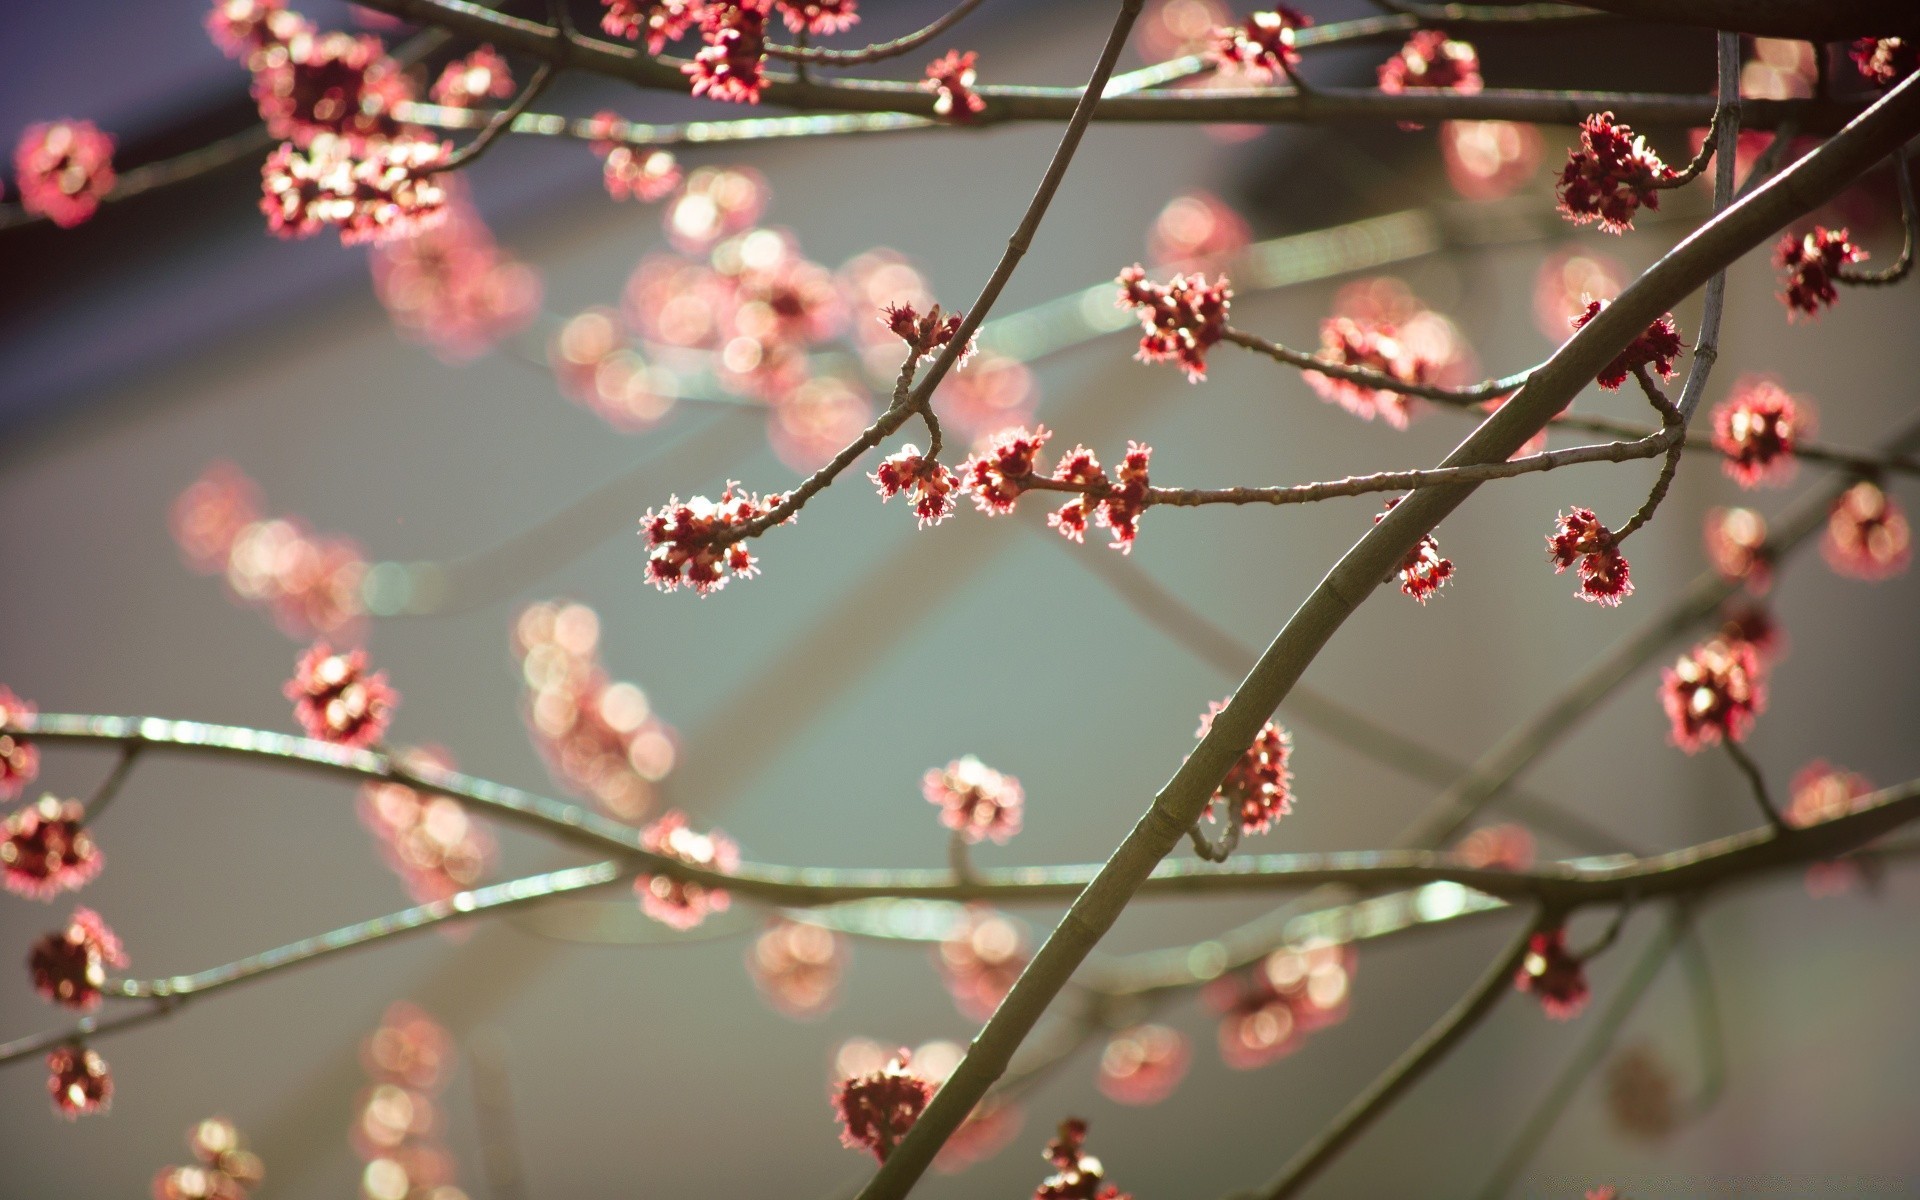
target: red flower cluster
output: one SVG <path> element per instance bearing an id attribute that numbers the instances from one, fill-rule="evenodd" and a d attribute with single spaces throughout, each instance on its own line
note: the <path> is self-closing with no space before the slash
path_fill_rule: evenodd
<path id="1" fill-rule="evenodd" d="M 1397 572 L 1402 592 L 1423 605 L 1452 578 L 1455 569 L 1451 561 L 1440 554 L 1437 541 L 1432 534 L 1427 534 L 1405 555 Z M 1376 525 L 1401 501 L 1401 496 L 1387 500 L 1384 510 L 1372 519 Z"/>
<path id="2" fill-rule="evenodd" d="M 933 1082 L 910 1070 L 911 1054 L 904 1047 L 881 1069 L 845 1079 L 836 1088 L 831 1099 L 842 1128 L 840 1141 L 849 1149 L 866 1150 L 882 1163 L 914 1124 L 936 1091 Z"/>
<path id="3" fill-rule="evenodd" d="M 366 748 L 376 744 L 385 733 L 399 695 L 389 686 L 384 672 L 367 673 L 368 660 L 364 650 L 336 654 L 324 640 L 314 643 L 297 661 L 295 672 L 282 691 L 294 703 L 296 716 L 309 737 L 347 747 Z"/>
<path id="4" fill-rule="evenodd" d="M 29 126 L 15 147 L 14 162 L 21 205 L 27 212 L 43 216 L 62 228 L 72 228 L 88 220 L 115 185 L 116 177 L 112 163 L 113 139 L 87 120 L 66 120 Z"/>
<path id="5" fill-rule="evenodd" d="M 1206 57 L 1222 70 L 1235 70 L 1262 82 L 1273 82 L 1299 63 L 1299 53 L 1294 44 L 1296 30 L 1312 25 L 1312 17 L 1281 4 L 1273 10 L 1253 13 L 1239 24 L 1216 28 Z"/>
<path id="6" fill-rule="evenodd" d="M 128 961 L 119 940 L 97 913 L 84 907 L 77 907 L 65 929 L 46 934 L 34 943 L 29 956 L 29 971 L 35 990 L 52 1003 L 81 1011 L 91 1011 L 99 1006 L 108 966 L 125 967 Z"/>
<path id="7" fill-rule="evenodd" d="M 702 597 L 721 589 L 730 578 L 750 578 L 759 572 L 754 559 L 736 533 L 743 525 L 771 513 L 785 498 L 777 493 L 763 497 L 740 489 L 738 484 L 731 481 L 717 502 L 698 495 L 682 503 L 674 496 L 661 508 L 648 510 L 641 520 L 641 532 L 649 548 L 648 576 L 651 584 L 668 593 L 682 586 L 693 587 Z"/>
<path id="8" fill-rule="evenodd" d="M 1483 87 L 1477 52 L 1470 43 L 1449 38 L 1443 31 L 1420 30 L 1415 32 L 1397 54 L 1377 68 L 1378 86 L 1382 92 L 1392 94 L 1419 89 L 1442 89 L 1464 94 L 1479 93 Z"/>
<path id="9" fill-rule="evenodd" d="M 56 1113 L 72 1121 L 81 1115 L 106 1110 L 110 1105 L 114 1086 L 106 1062 L 96 1051 L 79 1044 L 59 1046 L 49 1053 L 46 1059 L 49 1071 L 48 1087 Z"/>
<path id="10" fill-rule="evenodd" d="M 663 199 L 681 185 L 682 176 L 677 160 L 669 151 L 656 147 L 642 147 L 629 144 L 623 137 L 630 124 L 611 111 L 600 111 L 590 121 L 592 137 L 589 148 L 603 159 L 603 181 L 609 195 L 616 200 L 634 198 L 646 203 Z"/>
<path id="11" fill-rule="evenodd" d="M 954 1131 L 934 1158 L 934 1168 L 944 1174 L 954 1174 L 998 1154 L 1018 1132 L 1025 1115 L 1013 1101 L 990 1096 L 977 1105 Z M 881 1073 L 896 1052 L 868 1038 L 856 1037 L 843 1042 L 834 1057 L 832 1084 L 836 1095 L 845 1080 Z M 965 1057 L 964 1048 L 948 1040 L 932 1040 L 912 1049 L 910 1056 L 914 1074 L 936 1091 Z"/>
<path id="12" fill-rule="evenodd" d="M 1764 669 L 1755 646 L 1749 641 L 1715 638 L 1692 648 L 1663 673 L 1660 695 L 1671 726 L 1670 737 L 1674 744 L 1690 754 L 1724 739 L 1734 742 L 1743 741 L 1766 703 Z"/>
<path id="13" fill-rule="evenodd" d="M 155 1200 L 246 1200 L 263 1181 L 264 1167 L 258 1156 L 245 1149 L 239 1132 L 230 1120 L 222 1116 L 199 1121 L 188 1133 L 187 1141 L 198 1165 L 165 1167 L 155 1177 L 152 1190 Z"/>
<path id="14" fill-rule="evenodd" d="M 0 822 L 0 882 L 9 891 L 28 898 L 47 900 L 62 891 L 78 889 L 100 873 L 102 858 L 84 824 L 85 810 L 77 800 L 62 801 L 48 794 L 35 803 L 19 809 Z"/>
<path id="15" fill-rule="evenodd" d="M 1204 814 L 1214 820 L 1216 802 L 1222 809 L 1221 819 L 1235 821 L 1243 832 L 1261 834 L 1292 811 L 1291 774 L 1288 762 L 1291 751 L 1291 734 L 1279 724 L 1269 721 L 1260 730 L 1249 747 L 1228 771 L 1219 787 L 1209 799 Z M 1206 737 L 1216 716 L 1228 705 L 1226 700 L 1211 703 L 1196 732 L 1196 738 Z"/>
<path id="16" fill-rule="evenodd" d="M 1419 385 L 1429 383 L 1435 364 L 1401 337 L 1400 329 L 1395 323 L 1338 315 L 1322 321 L 1319 358 L 1344 366 L 1375 371 L 1404 384 Z M 1408 427 L 1414 398 L 1389 389 L 1372 387 L 1309 369 L 1302 376 L 1322 399 L 1335 403 L 1359 417 L 1371 421 L 1377 414 L 1396 430 Z"/>
<path id="17" fill-rule="evenodd" d="M 886 305 L 879 319 L 880 323 L 907 344 L 916 359 L 931 359 L 942 348 L 950 343 L 964 321 L 964 314 L 959 312 L 943 315 L 941 307 L 936 303 L 923 315 L 911 302 Z M 974 353 L 974 347 L 971 343 L 960 354 L 957 363 L 963 363 Z"/>
<path id="18" fill-rule="evenodd" d="M 1105 1180 L 1104 1167 L 1098 1159 L 1083 1152 L 1088 1126 L 1084 1119 L 1070 1118 L 1060 1125 L 1056 1136 L 1045 1146 L 1044 1157 L 1055 1167 L 1055 1173 L 1042 1182 L 1034 1193 L 1034 1200 L 1131 1200 L 1130 1196 Z"/>
<path id="19" fill-rule="evenodd" d="M 375 782 L 361 787 L 358 809 L 362 822 L 381 842 L 383 855 L 417 903 L 445 900 L 477 884 L 494 858 L 494 842 L 484 827 L 473 821 L 463 806 L 449 797 L 424 793 L 399 783 Z M 402 765 L 407 770 L 429 767 L 450 771 L 453 761 L 442 752 L 418 748 L 401 755 Z"/>
<path id="20" fill-rule="evenodd" d="M 595 612 L 583 604 L 552 602 L 530 604 L 515 621 L 513 645 L 525 685 L 522 709 L 533 742 L 557 783 L 591 800 L 612 817 L 635 823 L 655 810 L 659 786 L 676 764 L 677 750 L 674 730 L 655 714 L 645 693 L 633 683 L 612 680 L 597 652 L 600 624 Z"/>
<path id="21" fill-rule="evenodd" d="M 1289 1055 L 1301 1045 L 1307 1035 L 1343 1021 L 1348 1011 L 1351 983 L 1357 960 L 1351 944 L 1311 943 L 1275 951 L 1249 971 L 1210 982 L 1204 994 L 1207 1003 L 1223 1015 L 1218 1030 L 1218 1044 L 1223 1061 L 1234 1070 L 1254 1070 Z"/>
<path id="22" fill-rule="evenodd" d="M 1110 1040 L 1102 1053 L 1096 1082 L 1101 1092 L 1117 1103 L 1135 1106 L 1148 1106 L 1162 1102 L 1175 1090 L 1186 1074 L 1191 1060 L 1190 1045 L 1185 1035 L 1170 1027 L 1154 1024 L 1145 1024 L 1121 1031 Z"/>
<path id="23" fill-rule="evenodd" d="M 283 51 L 257 59 L 251 92 L 270 135 L 304 149 L 327 135 L 340 139 L 348 153 L 355 158 L 365 157 L 377 144 L 401 138 L 403 126 L 394 114 L 399 105 L 414 98 L 412 85 L 377 37 L 301 29 L 288 38 Z"/>
<path id="24" fill-rule="evenodd" d="M 606 10 L 602 17 L 602 29 L 611 36 L 634 40 L 644 35 L 649 53 L 658 56 L 667 44 L 682 37 L 700 21 L 706 0 L 603 0 Z"/>
<path id="25" fill-rule="evenodd" d="M 430 98 L 434 103 L 449 107 L 470 108 L 488 99 L 503 99 L 514 94 L 514 82 L 508 63 L 489 45 L 482 45 L 465 57 L 448 64 L 430 91 Z"/>
<path id="26" fill-rule="evenodd" d="M 1876 483 L 1864 480 L 1850 487 L 1833 505 L 1822 543 L 1822 553 L 1831 568 L 1843 576 L 1869 581 L 1885 580 L 1903 572 L 1911 560 L 1911 528 L 1902 508 Z"/>
<path id="27" fill-rule="evenodd" d="M 1117 472 L 1119 480 L 1110 479 L 1092 452 L 1077 445 L 1057 462 L 1051 477 L 1083 490 L 1048 517 L 1048 524 L 1070 540 L 1082 543 L 1090 521 L 1111 531 L 1113 548 L 1129 554 L 1137 537 L 1139 520 L 1149 501 L 1149 462 L 1151 447 L 1132 440 Z"/>
<path id="28" fill-rule="evenodd" d="M 1003 845 L 1021 828 L 1024 794 L 1018 778 L 994 770 L 970 754 L 945 766 L 927 771 L 921 780 L 924 799 L 941 810 L 941 823 L 972 844 L 986 838 Z"/>
<path id="29" fill-rule="evenodd" d="M 1052 434 L 1043 425 L 1029 430 L 1021 426 L 1005 429 L 994 435 L 984 451 L 968 459 L 963 465 L 961 474 L 977 508 L 989 516 L 1007 515 L 1014 511 L 1016 501 L 1038 469 L 1038 454 Z"/>
<path id="30" fill-rule="evenodd" d="M 9 800 L 19 795 L 20 791 L 37 776 L 39 767 L 39 749 L 17 734 L 0 733 L 0 800 Z M 38 710 L 35 705 L 21 698 L 4 685 L 0 685 L 0 727 L 34 716 Z"/>
<path id="31" fill-rule="evenodd" d="M 681 70 L 692 79 L 691 91 L 694 96 L 706 95 L 715 100 L 736 103 L 758 103 L 764 83 L 763 69 L 770 0 L 706 0 L 702 7 L 701 28 L 704 45 Z"/>
<path id="32" fill-rule="evenodd" d="M 312 535 L 298 518 L 265 518 L 260 515 L 258 486 L 231 464 L 215 462 L 175 500 L 171 512 L 171 532 L 188 566 L 196 572 L 222 574 L 235 599 L 269 608 L 282 631 L 299 638 L 320 634 L 349 635 L 365 611 L 362 588 L 368 567 L 360 547 L 350 539 Z"/>
<path id="33" fill-rule="evenodd" d="M 1795 775 L 1790 786 L 1791 802 L 1783 816 L 1790 825 L 1802 828 L 1846 816 L 1856 808 L 1858 800 L 1876 791 L 1873 783 L 1865 777 L 1849 770 L 1832 766 L 1823 760 L 1814 760 Z"/>
<path id="34" fill-rule="evenodd" d="M 1135 357 L 1144 362 L 1178 362 L 1190 380 L 1197 383 L 1206 377 L 1205 352 L 1219 341 L 1225 330 L 1232 294 L 1229 280 L 1224 276 L 1209 284 L 1204 274 L 1176 274 L 1164 285 L 1147 282 L 1144 268 L 1137 264 L 1122 271 L 1116 280 L 1120 288 L 1119 307 L 1136 311 L 1145 330 Z"/>
<path id="35" fill-rule="evenodd" d="M 525 329 L 538 313 L 542 294 L 541 279 L 533 269 L 501 250 L 461 189 L 451 189 L 446 221 L 411 236 L 374 244 L 369 259 L 376 294 L 401 332 L 432 347 L 445 362 L 460 363 L 480 356 L 507 336 Z"/>
<path id="36" fill-rule="evenodd" d="M 1658 318 L 1628 344 L 1596 377 L 1601 387 L 1614 391 L 1622 386 L 1631 372 L 1639 367 L 1651 367 L 1664 381 L 1674 375 L 1674 360 L 1684 348 L 1670 312 Z M 1589 302 L 1584 313 L 1573 320 L 1572 325 L 1575 330 L 1583 328 L 1608 306 L 1609 301 L 1596 300 Z"/>
<path id="37" fill-rule="evenodd" d="M 1747 508 L 1736 507 L 1728 509 L 1715 508 L 1708 511 L 1705 529 L 1705 548 L 1710 563 L 1721 576 L 1730 582 L 1741 582 L 1757 594 L 1763 594 L 1771 583 L 1771 564 L 1766 553 L 1767 523 L 1759 513 Z"/>
<path id="38" fill-rule="evenodd" d="M 817 36 L 826 36 L 846 31 L 859 22 L 856 0 L 776 0 L 776 7 L 780 12 L 788 29 L 796 34 L 805 31 Z"/>
<path id="39" fill-rule="evenodd" d="M 289 44 L 297 34 L 312 34 L 312 25 L 299 15 L 284 8 L 284 0 L 216 0 L 204 21 L 210 37 L 227 57 L 244 60 L 250 70 L 263 66 L 269 56 L 285 56 Z"/>
<path id="40" fill-rule="evenodd" d="M 1571 151 L 1557 185 L 1561 213 L 1577 225 L 1598 220 L 1605 231 L 1620 234 L 1632 228 L 1633 217 L 1641 206 L 1657 211 L 1660 188 L 1678 178 L 1678 172 L 1665 164 L 1627 124 L 1615 122 L 1611 111 L 1588 116 L 1580 128 L 1581 149 Z"/>
<path id="41" fill-rule="evenodd" d="M 639 874 L 633 886 L 645 914 L 676 930 L 685 931 L 699 925 L 709 913 L 726 911 L 730 906 L 730 895 L 725 889 L 659 874 Z M 705 835 L 691 831 L 685 813 L 670 809 L 641 832 L 642 847 L 651 852 L 702 869 L 727 874 L 737 869 L 740 861 L 737 843 L 716 829 Z"/>
<path id="42" fill-rule="evenodd" d="M 950 51 L 928 65 L 920 88 L 935 95 L 933 111 L 936 116 L 962 123 L 970 122 L 986 109 L 986 101 L 973 90 L 977 77 L 976 52 Z"/>
<path id="43" fill-rule="evenodd" d="M 1572 955 L 1566 945 L 1566 932 L 1563 926 L 1551 930 L 1534 933 L 1515 979 L 1517 989 L 1537 996 L 1546 1015 L 1555 1020 L 1568 1020 L 1577 1016 L 1586 1004 L 1591 994 L 1582 961 Z"/>
<path id="44" fill-rule="evenodd" d="M 1888 87 L 1908 75 L 1920 69 L 1920 41 L 1898 37 L 1882 38 L 1858 38 L 1850 47 L 1850 57 L 1863 78 L 1880 87 Z"/>
<path id="45" fill-rule="evenodd" d="M 897 495 L 911 494 L 914 509 L 920 528 L 940 524 L 954 511 L 952 493 L 958 484 L 957 476 L 944 465 L 922 456 L 917 447 L 909 442 L 897 453 L 884 459 L 869 477 L 875 483 L 884 503 Z"/>
<path id="46" fill-rule="evenodd" d="M 1775 264 L 1786 273 L 1785 288 L 1779 296 L 1788 309 L 1790 319 L 1817 316 L 1822 308 L 1833 305 L 1839 296 L 1833 282 L 1847 265 L 1863 261 L 1869 257 L 1866 251 L 1850 242 L 1847 229 L 1830 230 L 1818 225 L 1814 230 L 1798 238 L 1788 234 L 1775 248 Z"/>
<path id="47" fill-rule="evenodd" d="M 970 907 L 941 943 L 935 957 L 943 981 L 961 1014 L 976 1021 L 988 1020 L 1008 994 L 1030 959 L 1026 936 L 1020 925 L 991 910 Z"/>
<path id="48" fill-rule="evenodd" d="M 1609 607 L 1618 606 L 1633 590 L 1628 561 L 1618 548 L 1614 535 L 1589 508 L 1576 508 L 1561 514 L 1553 532 L 1547 536 L 1548 551 L 1557 575 L 1578 563 L 1581 598 Z"/>
<path id="49" fill-rule="evenodd" d="M 455 1185 L 455 1161 L 443 1143 L 446 1120 L 438 1095 L 452 1069 L 453 1039 L 441 1025 L 412 1004 L 398 1003 L 388 1008 L 379 1027 L 362 1044 L 361 1060 L 370 1082 L 358 1097 L 350 1138 L 353 1151 L 363 1162 L 363 1194 L 413 1198 L 463 1194 Z"/>
<path id="50" fill-rule="evenodd" d="M 1726 473 L 1743 487 L 1750 488 L 1764 481 L 1782 482 L 1793 475 L 1796 445 L 1813 431 L 1813 412 L 1773 380 L 1759 375 L 1742 379 L 1729 397 L 1713 410 L 1713 446 L 1725 456 L 1722 465 Z"/>
<path id="51" fill-rule="evenodd" d="M 851 950 L 845 935 L 815 924 L 778 917 L 750 948 L 746 957 L 747 970 L 759 993 L 778 1011 L 801 1020 L 823 1015 L 836 1004 Z"/>
<path id="52" fill-rule="evenodd" d="M 305 238 L 329 226 L 338 228 L 343 246 L 413 236 L 445 220 L 447 192 L 435 170 L 451 151 L 448 143 L 408 138 L 371 145 L 363 158 L 350 153 L 345 142 L 329 137 L 318 139 L 304 152 L 285 142 L 274 150 L 263 165 L 261 210 L 268 216 L 269 231 L 283 238 Z"/>
<path id="53" fill-rule="evenodd" d="M 1149 231 L 1148 248 L 1150 259 L 1157 264 L 1166 265 L 1221 263 L 1232 258 L 1247 246 L 1252 234 L 1246 221 L 1232 208 L 1209 191 L 1193 191 L 1176 196 L 1159 213 Z"/>

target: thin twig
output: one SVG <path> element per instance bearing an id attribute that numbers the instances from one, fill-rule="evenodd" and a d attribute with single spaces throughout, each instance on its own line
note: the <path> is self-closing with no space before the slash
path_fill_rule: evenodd
<path id="1" fill-rule="evenodd" d="M 510 104 L 493 115 L 478 135 L 466 145 L 432 168 L 436 171 L 451 171 L 469 166 L 479 158 L 547 88 L 556 76 L 556 65 L 549 61 L 541 64 L 532 77 Z"/>
<path id="2" fill-rule="evenodd" d="M 1668 492 L 1685 448 L 1685 421 L 1680 411 L 1651 379 L 1646 367 L 1637 365 L 1633 372 L 1643 391 L 1662 417 L 1662 429 L 1655 437 L 1665 454 L 1661 469 L 1646 499 L 1625 525 L 1613 535 L 1612 542 L 1616 545 L 1648 523 Z M 1705 371 L 1697 363 L 1694 371 Z"/>
<path id="3" fill-rule="evenodd" d="M 134 768 L 143 748 L 140 743 L 127 743 L 122 745 L 114 766 L 85 804 L 83 820 L 88 826 L 92 826 L 120 792 L 126 780 Z"/>
<path id="4" fill-rule="evenodd" d="M 1532 371 L 1524 371 L 1502 378 L 1462 387 L 1451 387 L 1406 381 L 1384 372 L 1343 364 L 1287 347 L 1246 331 L 1228 326 L 1220 336 L 1223 340 L 1266 355 L 1286 364 L 1371 388 L 1461 406 L 1475 404 L 1507 395 L 1519 389 Z"/>
<path id="5" fill-rule="evenodd" d="M 1763 774 L 1756 763 L 1736 741 L 1730 737 L 1723 740 L 1723 744 L 1729 756 L 1748 781 L 1754 800 L 1769 823 L 1778 834 L 1787 835 L 1792 831 L 1769 796 L 1768 790 Z"/>
<path id="6" fill-rule="evenodd" d="M 1916 241 L 1920 239 L 1920 210 L 1917 206 L 1907 154 L 1904 148 L 1892 158 L 1901 205 L 1903 238 L 1901 253 L 1895 262 L 1880 270 L 1858 270 L 1844 267 L 1834 275 L 1840 283 L 1860 286 L 1880 286 L 1900 282 L 1911 272 L 1915 259 Z"/>
<path id="7" fill-rule="evenodd" d="M 957 6 L 917 31 L 892 40 L 855 49 L 840 50 L 768 43 L 764 50 L 769 56 L 793 61 L 800 64 L 817 63 L 822 65 L 849 66 L 885 60 L 908 53 L 932 40 L 962 20 L 978 6 L 981 0 L 960 0 Z"/>

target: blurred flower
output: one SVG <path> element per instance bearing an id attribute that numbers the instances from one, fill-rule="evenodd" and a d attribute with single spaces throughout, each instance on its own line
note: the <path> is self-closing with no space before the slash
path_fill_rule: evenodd
<path id="1" fill-rule="evenodd" d="M 1473 201 L 1494 201 L 1516 193 L 1533 179 L 1543 160 L 1543 139 L 1536 125 L 1498 120 L 1492 121 L 1446 121 L 1440 125 L 1440 147 L 1449 181 L 1463 198 Z"/>
<path id="2" fill-rule="evenodd" d="M 852 948 L 844 935 L 815 924 L 778 917 L 754 942 L 746 957 L 748 973 L 763 997 L 777 1010 L 789 1016 L 807 1020 L 824 1014 L 836 1004 Z"/>
<path id="3" fill-rule="evenodd" d="M 1176 1030 L 1162 1025 L 1146 1024 L 1122 1031 L 1110 1039 L 1101 1056 L 1097 1083 L 1102 1093 L 1118 1103 L 1140 1106 L 1157 1104 L 1167 1098 L 1178 1086 L 1190 1066 L 1191 1052 L 1187 1038 Z"/>
<path id="4" fill-rule="evenodd" d="M 100 873 L 102 858 L 84 824 L 84 807 L 76 800 L 64 800 L 48 795 L 12 813 L 0 825 L 0 882 L 8 890 L 31 899 L 48 900 L 61 891 L 76 890 Z"/>
<path id="5" fill-rule="evenodd" d="M 850 1149 L 865 1149 L 882 1163 L 914 1124 L 934 1094 L 934 1084 L 910 1069 L 911 1053 L 903 1048 L 881 1069 L 844 1079 L 836 1088 L 832 1098 L 835 1113 L 842 1126 L 841 1143 Z"/>
<path id="6" fill-rule="evenodd" d="M 377 744 L 384 734 L 399 696 L 389 685 L 384 672 L 367 673 L 368 660 L 364 650 L 336 653 L 325 641 L 316 641 L 297 661 L 295 672 L 283 689 L 308 737 L 352 748 L 366 748 Z"/>
<path id="7" fill-rule="evenodd" d="M 1515 979 L 1516 989 L 1536 995 L 1547 1016 L 1555 1020 L 1569 1020 L 1579 1015 L 1591 995 L 1582 964 L 1567 948 L 1564 926 L 1534 933 Z"/>
<path id="8" fill-rule="evenodd" d="M 98 1053 L 83 1045 L 71 1044 L 58 1047 L 47 1055 L 48 1085 L 55 1111 L 71 1121 L 81 1115 L 105 1110 L 110 1104 L 114 1086 L 106 1063 Z"/>
<path id="9" fill-rule="evenodd" d="M 1823 555 L 1833 570 L 1842 575 L 1868 581 L 1885 580 L 1903 572 L 1911 560 L 1911 532 L 1909 522 L 1899 505 L 1877 484 L 1863 479 L 1848 489 L 1833 505 L 1822 544 Z"/>
<path id="10" fill-rule="evenodd" d="M 730 907 L 730 895 L 725 889 L 663 874 L 640 874 L 633 885 L 645 914 L 674 929 L 684 931 L 699 925 L 711 913 L 724 911 Z M 691 830 L 684 813 L 670 809 L 642 831 L 641 844 L 645 850 L 695 867 L 723 874 L 735 871 L 740 864 L 737 843 L 717 830 L 701 835 Z"/>
<path id="11" fill-rule="evenodd" d="M 1662 673 L 1661 699 L 1670 723 L 1670 737 L 1674 744 L 1689 754 L 1724 740 L 1743 742 L 1766 703 L 1765 678 L 1758 654 L 1750 643 L 1715 638 L 1695 646 Z"/>
<path id="12" fill-rule="evenodd" d="M 84 907 L 77 907 L 65 928 L 43 936 L 34 943 L 29 956 L 29 971 L 35 990 L 52 1003 L 82 1011 L 91 1011 L 99 1006 L 108 966 L 125 967 L 128 961 L 119 940 L 98 914 Z"/>
<path id="13" fill-rule="evenodd" d="M 62 228 L 73 228 L 90 219 L 117 182 L 112 162 L 113 139 L 88 120 L 67 120 L 28 126 L 15 147 L 14 162 L 21 205 L 27 212 L 43 216 Z"/>
<path id="14" fill-rule="evenodd" d="M 970 906 L 938 947 L 935 958 L 943 981 L 961 1015 L 981 1022 L 991 1017 L 1026 967 L 1030 954 L 1024 930 L 1010 919 L 992 910 Z"/>
<path id="15" fill-rule="evenodd" d="M 1274 951 L 1250 969 L 1212 981 L 1202 993 L 1209 1005 L 1222 1014 L 1217 1037 L 1223 1061 L 1234 1070 L 1249 1070 L 1264 1066 L 1294 1052 L 1309 1034 L 1343 1021 L 1347 1013 L 1356 958 L 1352 945 L 1312 941 Z"/>

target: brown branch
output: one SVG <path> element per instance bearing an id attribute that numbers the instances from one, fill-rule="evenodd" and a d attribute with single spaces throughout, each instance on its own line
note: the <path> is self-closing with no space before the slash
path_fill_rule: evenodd
<path id="1" fill-rule="evenodd" d="M 1901 253 L 1894 263 L 1877 270 L 1858 270 L 1843 268 L 1834 275 L 1840 283 L 1857 286 L 1881 286 L 1900 282 L 1911 272 L 1915 259 L 1916 241 L 1920 239 L 1920 207 L 1917 207 L 1908 158 L 1904 150 L 1895 155 L 1893 160 L 1901 206 L 1903 236 Z"/>
<path id="2" fill-rule="evenodd" d="M 1780 812 L 1770 797 L 1764 776 L 1755 762 L 1737 742 L 1729 738 L 1722 742 L 1729 756 L 1742 773 L 1748 783 L 1755 802 L 1768 822 L 1776 832 L 1784 835 L 1790 831 Z"/>
<path id="3" fill-rule="evenodd" d="M 1286 364 L 1371 388 L 1462 406 L 1486 401 L 1512 393 L 1525 383 L 1530 372 L 1526 371 L 1464 387 L 1450 387 L 1406 381 L 1387 373 L 1340 363 L 1284 346 L 1252 333 L 1229 327 L 1221 334 L 1223 340 L 1266 355 Z"/>
<path id="4" fill-rule="evenodd" d="M 892 58 L 908 53 L 932 40 L 962 20 L 978 6 L 981 0 L 961 0 L 956 6 L 921 29 L 898 38 L 854 49 L 838 50 L 769 43 L 764 49 L 769 56 L 797 62 L 839 66 L 858 65 Z"/>

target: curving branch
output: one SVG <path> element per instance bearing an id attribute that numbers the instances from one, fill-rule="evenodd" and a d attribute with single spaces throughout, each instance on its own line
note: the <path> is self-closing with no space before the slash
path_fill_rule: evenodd
<path id="1" fill-rule="evenodd" d="M 861 48 L 840 50 L 768 43 L 765 49 L 769 56 L 802 63 L 837 66 L 859 65 L 900 56 L 915 50 L 957 24 L 979 6 L 982 0 L 961 0 L 956 6 L 921 29 L 886 42 L 872 44 Z"/>

